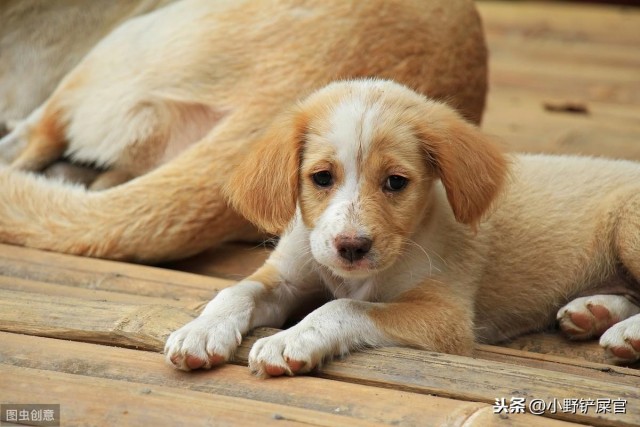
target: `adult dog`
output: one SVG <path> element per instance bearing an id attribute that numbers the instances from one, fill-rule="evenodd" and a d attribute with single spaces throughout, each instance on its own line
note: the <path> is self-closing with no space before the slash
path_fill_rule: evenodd
<path id="1" fill-rule="evenodd" d="M 376 0 L 363 2 L 335 0 L 280 0 L 244 1 L 182 0 L 124 23 L 99 42 L 60 83 L 49 99 L 0 142 L 0 150 L 12 165 L 0 170 L 0 241 L 73 254 L 151 262 L 186 257 L 225 240 L 256 236 L 253 226 L 226 205 L 220 190 L 242 158 L 249 154 L 266 129 L 276 126 L 284 110 L 303 96 L 335 79 L 371 76 L 389 77 L 432 97 L 445 100 L 471 121 L 480 122 L 486 91 L 486 51 L 480 21 L 471 1 Z M 42 171 L 62 157 L 100 167 L 105 172 L 88 184 L 99 192 L 31 176 L 19 171 Z"/>
<path id="2" fill-rule="evenodd" d="M 258 326 L 281 327 L 293 310 L 327 292 L 336 297 L 287 330 L 257 341 L 250 353 L 249 365 L 257 374 L 273 376 L 308 372 L 329 357 L 366 346 L 405 345 L 433 351 L 469 355 L 475 341 L 492 343 L 551 326 L 558 315 L 561 327 L 571 336 L 587 339 L 602 334 L 601 343 L 616 360 L 633 361 L 640 357 L 640 309 L 630 296 L 639 294 L 640 271 L 640 163 L 565 156 L 519 155 L 506 158 L 480 131 L 449 108 L 390 81 L 358 80 L 331 84 L 310 96 L 251 153 L 227 184 L 227 194 L 240 213 L 271 232 L 285 231 L 275 251 L 262 267 L 244 281 L 217 294 L 200 316 L 170 336 L 164 349 L 168 360 L 180 369 L 210 368 L 229 359 L 245 333 Z M 628 275 L 632 281 L 627 295 L 599 295 Z M 575 298 L 587 292 L 595 296 Z"/>

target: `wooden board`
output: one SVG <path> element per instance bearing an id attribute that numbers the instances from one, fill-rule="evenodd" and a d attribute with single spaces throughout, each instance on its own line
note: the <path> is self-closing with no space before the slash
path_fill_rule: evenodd
<path id="1" fill-rule="evenodd" d="M 572 343 L 555 333 L 532 334 L 498 346 L 477 345 L 473 359 L 398 348 L 365 351 L 327 364 L 315 377 L 260 380 L 251 376 L 245 366 L 248 348 L 254 340 L 276 330 L 258 329 L 243 342 L 234 364 L 208 372 L 183 373 L 166 366 L 160 353 L 168 333 L 193 317 L 203 305 L 221 289 L 252 273 L 270 253 L 268 247 L 231 243 L 186 260 L 155 267 L 87 259 L 0 245 L 0 331 L 0 347 L 0 403 L 19 401 L 29 403 L 61 402 L 67 425 L 301 425 L 427 425 L 484 426 L 639 425 L 640 370 L 609 365 L 596 342 Z M 490 90 L 483 128 L 510 151 L 587 154 L 640 160 L 640 8 L 560 3 L 478 1 L 490 48 Z M 493 414 L 493 402 L 499 397 L 612 399 L 620 397 L 628 399 L 627 414 L 548 414 L 542 418 L 519 414 Z M 575 104 L 578 111 L 548 106 Z"/>
<path id="2" fill-rule="evenodd" d="M 0 274 L 5 276 L 85 288 L 173 299 L 177 300 L 188 299 L 201 301 L 211 299 L 217 291 L 229 286 L 235 282 L 223 279 L 134 264 L 104 260 L 83 258 L 19 247 L 0 244 Z"/>
<path id="3" fill-rule="evenodd" d="M 1 395 L 3 400 L 11 403 L 54 402 L 61 405 L 61 418 L 64 425 L 116 425 L 120 426 L 163 425 L 186 425 L 254 426 L 259 427 L 267 425 L 316 426 L 343 426 L 347 424 L 346 417 L 287 406 L 160 386 L 149 387 L 145 384 L 85 377 L 56 372 L 0 365 L 0 376 L 17 380 L 3 384 Z M 381 425 L 374 422 L 365 422 L 351 418 L 348 423 L 355 426 Z"/>
<path id="4" fill-rule="evenodd" d="M 583 154 L 640 160 L 640 150 L 637 143 L 640 132 L 640 81 L 638 74 L 640 63 L 640 34 L 638 30 L 640 19 L 640 9 L 634 8 L 583 4 L 519 2 L 515 4 L 489 1 L 477 2 L 483 20 L 490 51 L 490 92 L 483 127 L 485 131 L 502 139 L 506 148 L 515 151 Z M 544 105 L 548 101 L 569 101 L 581 103 L 586 107 L 588 114 L 546 111 Z"/>
<path id="5" fill-rule="evenodd" d="M 555 397 L 583 399 L 621 398 L 631 402 L 640 401 L 640 389 L 628 382 L 640 381 L 634 371 L 626 372 L 621 368 L 606 370 L 591 367 L 583 370 L 582 375 L 570 374 L 558 369 L 552 371 L 507 363 L 399 348 L 389 348 L 364 351 L 325 365 L 319 375 L 323 378 L 425 394 L 432 394 L 467 401 L 494 403 L 496 398 L 522 397 L 550 401 Z M 168 334 L 191 319 L 195 313 L 169 306 L 143 305 L 114 302 L 86 300 L 68 297 L 52 297 L 24 292 L 0 290 L 0 330 L 98 343 L 106 343 L 161 352 Z M 640 422 L 640 408 L 631 405 L 625 415 L 603 414 L 598 419 L 588 414 L 549 414 L 563 420 L 603 425 L 632 425 Z M 249 348 L 257 338 L 277 331 L 261 328 L 244 341 L 236 356 L 236 363 L 246 364 Z"/>
<path id="6" fill-rule="evenodd" d="M 65 297 L 53 297 L 34 293 L 11 291 L 0 289 L 0 330 L 25 334 L 124 346 L 147 350 L 161 351 L 168 334 L 185 324 L 195 316 L 195 312 L 166 305 L 148 305 L 130 304 Z"/>
<path id="7" fill-rule="evenodd" d="M 248 243 L 226 243 L 220 247 L 211 249 L 188 259 L 164 264 L 162 267 L 183 271 L 238 281 L 248 276 L 260 267 L 268 257 L 271 252 L 272 248 L 264 244 Z"/>
<path id="8" fill-rule="evenodd" d="M 10 334 L 0 332 L 0 339 L 4 344 L 0 349 L 0 364 L 92 377 L 96 377 L 147 385 L 137 387 L 151 389 L 155 386 L 171 387 L 289 406 L 369 421 L 395 425 L 420 425 L 429 419 L 429 425 L 454 425 L 483 426 L 488 419 L 484 414 L 493 410 L 489 405 L 443 398 L 388 389 L 308 377 L 262 380 L 252 376 L 246 368 L 233 365 L 228 365 L 212 371 L 193 374 L 176 371 L 165 364 L 160 354 L 88 344 Z M 539 419 L 539 425 L 560 426 L 565 424 L 556 420 Z M 514 418 L 515 424 L 526 425 L 533 420 L 531 416 Z M 473 418 L 483 418 L 483 424 L 469 421 Z M 495 422 L 499 422 L 501 418 L 489 417 Z"/>

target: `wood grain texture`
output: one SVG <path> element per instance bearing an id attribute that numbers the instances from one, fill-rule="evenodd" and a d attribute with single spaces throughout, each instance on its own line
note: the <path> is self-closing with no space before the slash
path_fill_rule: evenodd
<path id="1" fill-rule="evenodd" d="M 555 399 L 573 398 L 580 399 L 627 399 L 627 414 L 583 414 L 559 413 L 546 415 L 562 420 L 601 426 L 613 425 L 622 426 L 632 426 L 640 424 L 640 407 L 635 403 L 640 401 L 640 391 L 638 377 L 633 375 L 628 381 L 620 381 L 619 376 L 626 374 L 619 370 L 600 371 L 598 376 L 595 369 L 582 372 L 578 375 L 555 370 L 548 370 L 509 363 L 394 347 L 366 350 L 328 363 L 316 374 L 323 378 L 441 396 L 463 400 L 492 403 L 498 398 L 525 397 L 528 401 L 535 398 L 549 402 Z M 273 334 L 278 330 L 259 328 L 244 340 L 235 357 L 236 363 L 246 365 L 249 350 L 256 339 Z"/>
<path id="2" fill-rule="evenodd" d="M 432 394 L 461 400 L 492 403 L 498 398 L 522 397 L 542 399 L 549 402 L 554 398 L 622 398 L 632 402 L 640 400 L 640 388 L 618 382 L 611 371 L 612 381 L 597 380 L 588 377 L 491 361 L 399 348 L 387 348 L 355 353 L 347 358 L 329 363 L 318 374 L 324 378 L 424 394 Z M 168 334 L 192 318 L 195 313 L 173 307 L 88 301 L 67 297 L 46 297 L 38 294 L 0 290 L 0 330 L 43 336 L 132 347 L 160 352 Z M 591 415 L 558 413 L 553 416 L 567 421 L 589 423 L 596 425 L 632 425 L 640 422 L 640 408 L 630 405 L 627 415 L 605 414 L 599 419 Z M 245 340 L 236 356 L 237 363 L 245 364 L 249 348 L 257 337 L 274 333 L 275 330 L 261 329 Z"/>
<path id="3" fill-rule="evenodd" d="M 637 141 L 640 134 L 640 80 L 637 75 L 640 64 L 640 49 L 638 27 L 640 23 L 640 9 L 623 7 L 546 2 L 523 2 L 513 3 L 482 1 L 477 3 L 484 25 L 490 52 L 490 90 L 483 128 L 487 132 L 500 138 L 509 150 L 515 151 L 595 155 L 640 160 Z M 545 111 L 544 104 L 549 101 L 580 102 L 588 108 L 588 115 Z"/>
<path id="4" fill-rule="evenodd" d="M 69 297 L 81 299 L 108 302 L 119 302 L 146 305 L 152 304 L 173 306 L 187 309 L 197 311 L 209 301 L 205 300 L 199 301 L 188 299 L 179 299 L 163 298 L 95 289 L 91 289 L 30 280 L 13 277 L 0 276 L 0 289 L 12 291 L 17 291 L 35 293 L 43 296 L 58 297 Z"/>
<path id="5" fill-rule="evenodd" d="M 62 425 L 85 425 L 152 426 L 163 425 L 192 426 L 205 425 L 228 426 L 254 426 L 259 427 L 272 425 L 285 426 L 374 426 L 383 424 L 276 404 L 155 385 L 151 386 L 141 383 L 121 381 L 4 365 L 0 365 L 0 377 L 13 379 L 4 383 L 0 395 L 3 402 L 18 403 L 48 402 L 60 404 Z"/>
<path id="6" fill-rule="evenodd" d="M 366 351 L 327 364 L 319 376 L 261 381 L 251 376 L 245 366 L 230 365 L 210 372 L 182 373 L 163 365 L 161 351 L 167 334 L 190 319 L 204 302 L 228 285 L 248 275 L 263 262 L 269 251 L 261 247 L 231 244 L 164 267 L 212 276 L 208 277 L 139 265 L 72 257 L 0 244 L 0 314 L 0 329 L 144 349 L 150 352 L 0 332 L 0 402 L 59 399 L 69 425 L 203 425 L 271 425 L 356 425 L 361 424 L 482 426 L 503 425 L 562 426 L 576 422 L 594 425 L 638 425 L 640 371 L 608 365 L 596 342 L 572 343 L 557 334 L 532 334 L 498 346 L 476 346 L 475 359 L 393 348 Z M 482 129 L 500 140 L 507 151 L 583 154 L 640 160 L 640 78 L 639 9 L 569 3 L 480 1 L 478 7 L 483 19 L 490 51 L 490 92 Z M 594 413 L 566 417 L 567 422 L 543 417 L 512 415 L 503 419 L 492 413 L 493 398 L 515 396 L 551 398 L 628 398 L 628 415 L 599 417 Z M 547 103 L 577 102 L 587 109 L 586 115 L 545 109 Z M 250 343 L 274 330 L 259 330 L 245 340 L 236 358 L 243 365 Z"/>
<path id="7" fill-rule="evenodd" d="M 560 346 L 551 347 L 553 354 L 547 354 L 536 352 L 519 350 L 500 346 L 482 345 L 476 345 L 474 356 L 480 359 L 536 368 L 552 371 L 562 372 L 604 381 L 612 381 L 616 383 L 637 386 L 640 382 L 640 370 L 630 367 L 618 366 L 584 360 L 574 355 L 570 345 L 562 356 L 558 355 Z M 542 338 L 545 334 L 531 335 L 535 339 Z"/>
<path id="8" fill-rule="evenodd" d="M 13 291 L 0 289 L 0 330 L 25 334 L 122 346 L 154 351 L 162 351 L 167 335 L 192 319 L 197 313 L 186 309 L 164 305 L 142 305 L 90 300 L 69 297 L 49 296 L 36 293 Z"/>
<path id="9" fill-rule="evenodd" d="M 0 333 L 0 364 L 92 377 L 184 389 L 295 407 L 385 424 L 407 426 L 463 426 L 507 425 L 507 421 L 494 415 L 491 405 L 463 401 L 311 377 L 286 378 L 271 380 L 264 380 L 253 377 L 245 367 L 229 365 L 207 372 L 186 373 L 170 368 L 159 354 L 104 346 L 4 333 Z M 537 425 L 550 427 L 568 425 L 559 421 L 525 415 L 513 417 L 509 425 L 528 425 L 535 421 Z"/>
<path id="10" fill-rule="evenodd" d="M 506 349 L 512 349 L 533 354 L 555 356 L 573 360 L 575 364 L 583 366 L 588 366 L 594 363 L 607 365 L 612 362 L 606 358 L 605 352 L 599 345 L 597 340 L 579 341 L 572 341 L 563 336 L 560 332 L 552 331 L 534 334 L 530 334 L 519 337 L 509 342 L 500 345 Z M 631 369 L 626 371 L 640 375 L 640 371 Z M 636 363 L 632 367 L 639 368 L 640 364 Z M 602 366 L 603 370 L 607 367 Z"/>
<path id="11" fill-rule="evenodd" d="M 598 44 L 637 47 L 638 37 L 638 29 L 637 24 L 640 19 L 640 11 L 636 8 L 602 5 L 568 3 L 564 2 L 546 2 L 524 1 L 513 3 L 497 1 L 478 1 L 477 6 L 483 19 L 485 32 L 490 35 L 495 34 L 506 37 L 517 36 L 528 40 L 545 39 L 561 41 L 587 43 L 593 45 L 595 50 L 600 51 Z"/>
<path id="12" fill-rule="evenodd" d="M 268 257 L 272 250 L 271 246 L 267 246 L 261 243 L 226 243 L 219 247 L 211 249 L 190 258 L 165 264 L 163 266 L 167 268 L 237 281 L 241 280 L 255 272 L 264 262 Z"/>
<path id="13" fill-rule="evenodd" d="M 0 274 L 5 276 L 77 287 L 172 299 L 177 300 L 188 299 L 201 301 L 211 299 L 219 290 L 232 285 L 232 281 L 153 267 L 120 262 L 79 257 L 2 244 L 0 244 Z"/>

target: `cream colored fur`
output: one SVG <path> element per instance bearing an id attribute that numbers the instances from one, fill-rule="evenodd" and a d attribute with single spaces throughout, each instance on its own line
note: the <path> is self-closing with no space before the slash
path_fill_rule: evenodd
<path id="1" fill-rule="evenodd" d="M 495 343 L 551 326 L 558 316 L 566 331 L 580 339 L 581 330 L 572 332 L 568 319 L 596 330 L 588 336 L 603 334 L 601 342 L 615 359 L 629 361 L 640 359 L 640 317 L 638 307 L 620 295 L 601 295 L 578 300 L 559 310 L 577 295 L 598 294 L 600 289 L 630 275 L 630 286 L 637 291 L 640 274 L 640 163 L 571 156 L 525 155 L 504 156 L 480 131 L 444 105 L 428 99 L 394 82 L 375 80 L 358 80 L 331 84 L 303 101 L 276 135 L 288 135 L 258 146 L 228 183 L 227 191 L 234 207 L 260 225 L 272 230 L 285 219 L 288 223 L 279 244 L 265 265 L 231 291 L 214 299 L 204 315 L 170 335 L 165 350 L 168 360 L 181 370 L 207 368 L 226 361 L 239 342 L 217 337 L 220 322 L 241 335 L 258 326 L 280 327 L 297 306 L 325 291 L 336 297 L 291 328 L 257 342 L 249 357 L 250 367 L 260 376 L 304 373 L 319 365 L 326 358 L 365 346 L 403 345 L 464 355 L 472 353 L 473 342 Z M 405 177 L 405 187 L 389 189 L 389 177 Z M 332 177 L 330 181 L 316 181 L 318 172 Z M 272 160 L 258 168 L 255 163 L 265 158 Z M 352 243 L 351 254 L 343 247 L 345 241 Z M 580 318 L 586 308 L 594 315 Z M 227 313 L 242 313 L 237 320 Z"/>
<path id="2" fill-rule="evenodd" d="M 65 76 L 50 97 L 17 129 L 0 141 L 0 152 L 9 153 L 11 168 L 0 168 L 0 241 L 73 254 L 150 262 L 185 257 L 228 239 L 257 238 L 255 229 L 226 205 L 220 190 L 241 160 L 279 123 L 279 118 L 297 100 L 334 79 L 373 76 L 391 78 L 432 97 L 447 101 L 473 122 L 480 122 L 486 91 L 486 50 L 479 19 L 471 1 L 420 0 L 347 2 L 339 0 L 287 0 L 241 1 L 183 0 L 123 23 L 95 46 L 74 69 Z M 135 177 L 133 181 L 98 193 L 17 171 L 43 171 L 63 156 L 79 162 L 91 162 L 107 170 L 91 186 L 101 190 Z"/>
<path id="3" fill-rule="evenodd" d="M 4 125 L 9 128 L 27 116 L 48 98 L 64 75 L 71 70 L 94 45 L 120 23 L 129 19 L 167 4 L 173 0 L 93 0 L 89 2 L 82 0 L 60 0 L 52 1 L 30 0 L 3 0 L 0 4 L 0 74 L 0 128 Z"/>

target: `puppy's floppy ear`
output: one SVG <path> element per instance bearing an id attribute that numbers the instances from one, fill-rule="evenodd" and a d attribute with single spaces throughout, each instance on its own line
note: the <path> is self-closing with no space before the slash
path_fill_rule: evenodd
<path id="1" fill-rule="evenodd" d="M 301 152 L 306 124 L 306 116 L 298 110 L 289 112 L 274 122 L 259 141 L 254 145 L 248 155 L 236 169 L 224 188 L 224 192 L 232 206 L 247 219 L 269 233 L 280 234 L 288 224 L 294 215 L 299 191 L 299 169 Z"/>
<path id="2" fill-rule="evenodd" d="M 420 132 L 428 157 L 434 161 L 436 169 L 445 188 L 450 205 L 457 221 L 475 227 L 503 186 L 507 173 L 507 160 L 498 148 L 475 126 L 467 122 L 447 106 L 430 104 L 427 108 L 425 120 L 421 120 Z"/>

